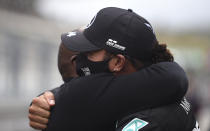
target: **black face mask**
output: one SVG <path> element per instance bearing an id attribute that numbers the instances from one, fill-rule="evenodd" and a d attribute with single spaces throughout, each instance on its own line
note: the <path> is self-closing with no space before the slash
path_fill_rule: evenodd
<path id="1" fill-rule="evenodd" d="M 107 59 L 103 61 L 94 62 L 94 61 L 89 60 L 85 54 L 79 54 L 76 58 L 75 63 L 76 61 L 76 71 L 79 76 L 86 76 L 92 74 L 100 73 L 105 72 L 110 72 L 108 66 L 108 62 L 109 62 L 111 58 Z"/>

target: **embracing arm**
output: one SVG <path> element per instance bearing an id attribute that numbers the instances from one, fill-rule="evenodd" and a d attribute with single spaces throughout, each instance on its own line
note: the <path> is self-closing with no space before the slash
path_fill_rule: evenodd
<path id="1" fill-rule="evenodd" d="M 188 81 L 185 73 L 181 67 L 177 64 L 173 62 L 163 62 L 157 64 L 151 65 L 151 66 L 134 73 L 128 75 L 118 76 L 114 77 L 113 75 L 102 75 L 100 79 L 100 75 L 80 78 L 75 81 L 79 81 L 78 87 L 90 85 L 88 86 L 96 86 L 101 87 L 96 83 L 102 83 L 107 80 L 109 82 L 108 86 L 108 90 L 106 90 L 106 95 L 102 95 L 99 100 L 102 105 L 113 111 L 112 107 L 117 107 L 114 110 L 118 110 L 120 115 L 126 115 L 129 111 L 130 113 L 143 109 L 162 105 L 172 103 L 181 99 L 185 94 L 187 90 L 188 85 Z M 62 88 L 53 89 L 54 95 L 59 95 L 60 89 Z M 89 79 L 90 77 L 95 79 Z"/>
<path id="2" fill-rule="evenodd" d="M 126 108 L 137 110 L 142 110 L 142 109 L 154 107 L 168 104 L 181 100 L 186 93 L 186 92 L 188 88 L 188 80 L 184 71 L 177 63 L 173 62 L 164 62 L 156 64 L 150 66 L 150 67 L 146 68 L 134 73 L 127 75 L 116 77 L 111 83 L 108 91 L 106 94 L 108 95 L 104 99 L 108 101 L 107 99 L 113 99 L 112 102 L 114 104 L 118 104 L 117 108 L 121 110 L 128 109 Z"/>

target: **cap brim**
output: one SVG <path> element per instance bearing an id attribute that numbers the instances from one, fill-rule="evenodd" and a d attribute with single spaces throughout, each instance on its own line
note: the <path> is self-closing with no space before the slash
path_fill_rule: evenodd
<path id="1" fill-rule="evenodd" d="M 61 37 L 62 42 L 69 50 L 79 52 L 84 52 L 93 51 L 101 49 L 101 48 L 98 47 L 93 44 L 87 39 L 86 38 L 84 35 L 82 30 L 74 30 L 74 31 L 62 34 Z"/>

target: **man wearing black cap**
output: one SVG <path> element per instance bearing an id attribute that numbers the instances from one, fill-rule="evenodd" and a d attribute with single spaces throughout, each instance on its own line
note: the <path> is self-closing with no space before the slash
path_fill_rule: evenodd
<path id="1" fill-rule="evenodd" d="M 122 131 L 129 131 L 143 129 L 163 129 L 151 120 L 147 119 L 148 116 L 152 116 L 152 112 L 143 113 L 143 112 L 131 115 L 132 114 L 143 109 L 153 107 L 159 105 L 152 102 L 147 104 L 149 96 L 142 97 L 143 93 L 148 94 L 152 91 L 155 91 L 155 87 L 164 89 L 165 83 L 162 79 L 170 80 L 166 82 L 172 82 L 170 77 L 179 76 L 185 76 L 184 72 L 173 62 L 169 62 L 152 65 L 166 60 L 160 58 L 167 58 L 167 61 L 173 61 L 172 57 L 167 53 L 161 53 L 167 56 L 157 55 L 161 52 L 166 52 L 166 47 L 159 45 L 154 34 L 153 33 L 151 25 L 143 18 L 134 13 L 130 10 L 127 11 L 119 8 L 105 8 L 100 11 L 85 30 L 80 31 L 78 30 L 62 35 L 62 41 L 69 50 L 81 52 L 75 58 L 77 72 L 80 76 L 87 75 L 86 80 L 81 82 L 82 77 L 73 79 L 73 80 L 61 88 L 57 96 L 56 105 L 49 124 L 47 130 L 58 130 L 62 129 L 69 130 L 114 130 L 113 126 L 116 120 L 121 120 L 116 128 L 120 130 L 123 125 Z M 167 109 L 173 107 L 181 112 L 186 111 L 188 115 L 190 111 L 189 106 L 186 106 L 186 101 L 181 102 L 177 101 L 175 104 L 162 109 Z M 116 75 L 133 73 L 127 76 L 133 79 L 133 81 L 126 84 L 127 77 L 126 75 L 115 77 L 109 73 L 94 75 L 89 75 L 92 74 L 101 73 L 102 72 L 112 72 Z M 187 86 L 185 79 L 177 79 L 176 85 L 170 85 L 172 89 L 178 86 L 182 88 Z M 176 129 L 181 129 L 192 130 L 195 123 L 195 121 L 189 122 L 190 120 L 186 119 L 185 124 L 189 123 L 190 126 L 185 128 L 181 127 Z M 95 62 L 88 60 L 94 58 L 98 54 L 102 54 L 104 61 L 100 62 Z M 163 99 L 167 98 L 154 93 L 152 93 L 153 99 Z M 96 87 L 98 83 L 92 83 L 90 82 L 93 78 L 102 84 L 102 87 Z M 173 92 L 179 96 L 178 100 L 186 93 L 182 91 L 183 92 Z M 170 94 L 164 104 L 168 104 L 172 101 L 171 94 L 168 92 Z M 173 68 L 172 74 L 163 74 Z M 144 67 L 147 69 L 132 73 L 134 72 Z M 179 105 L 184 105 L 183 108 L 187 108 L 187 110 L 181 109 Z M 130 120 L 127 124 L 123 119 Z M 145 98 L 145 100 L 138 100 L 138 98 Z M 146 84 L 149 88 L 143 88 Z M 138 78 L 143 81 L 138 82 Z M 166 76 L 170 78 L 161 78 Z M 188 116 L 183 114 L 184 118 Z M 144 118 L 149 121 L 143 121 Z M 158 108 L 153 111 L 157 112 Z M 78 87 L 74 88 L 75 84 Z M 142 87 L 143 90 L 138 90 Z M 160 76 L 156 73 L 158 72 Z"/>
<path id="2" fill-rule="evenodd" d="M 152 50 L 155 45 L 156 38 L 151 25 L 147 20 L 140 16 L 130 10 L 125 10 L 117 8 L 105 8 L 98 12 L 96 16 L 92 20 L 91 22 L 84 31 L 74 31 L 67 34 L 62 34 L 62 40 L 66 45 L 69 49 L 73 51 L 84 52 L 92 51 L 102 49 L 104 49 L 111 53 L 118 54 L 127 55 L 134 58 L 139 59 L 142 61 L 151 61 L 152 57 Z"/>

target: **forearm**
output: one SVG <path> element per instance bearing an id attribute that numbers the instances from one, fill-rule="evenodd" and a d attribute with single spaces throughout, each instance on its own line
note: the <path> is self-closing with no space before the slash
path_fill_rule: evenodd
<path id="1" fill-rule="evenodd" d="M 116 77 L 114 81 L 113 80 L 110 86 L 109 91 L 110 92 L 108 97 L 114 97 L 112 94 L 115 94 L 115 99 L 116 103 L 120 103 L 124 99 L 123 105 L 122 106 L 127 104 L 128 105 L 136 107 L 143 108 L 141 109 L 152 107 L 163 105 L 175 102 L 182 99 L 182 98 L 185 94 L 188 88 L 188 81 L 185 73 L 182 68 L 176 64 L 168 65 L 170 66 L 164 66 L 158 67 L 160 66 L 154 65 L 152 66 L 130 75 L 126 75 L 121 77 Z M 132 103 L 137 103 L 139 104 L 134 104 Z"/>

